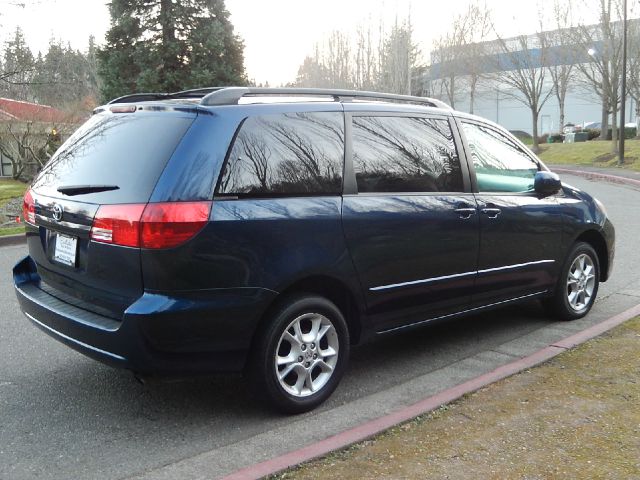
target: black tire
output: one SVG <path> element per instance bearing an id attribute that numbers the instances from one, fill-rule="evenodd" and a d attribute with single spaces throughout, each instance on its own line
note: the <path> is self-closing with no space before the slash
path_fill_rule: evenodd
<path id="1" fill-rule="evenodd" d="M 328 299 L 314 295 L 296 295 L 283 300 L 278 307 L 269 317 L 255 339 L 248 365 L 248 379 L 257 399 L 266 398 L 273 407 L 284 413 L 300 413 L 312 410 L 325 401 L 333 392 L 340 381 L 348 362 L 350 342 L 348 328 L 342 312 Z M 314 338 L 311 327 L 315 322 L 320 322 L 318 332 L 327 329 L 323 337 L 319 338 L 318 344 L 309 340 Z M 277 356 L 283 361 L 287 359 L 296 358 L 283 365 L 276 366 Z M 296 339 L 301 341 L 294 342 L 284 337 L 287 330 Z M 311 390 L 308 385 L 317 385 L 318 391 Z M 300 326 L 298 334 L 295 329 L 295 322 Z M 338 353 L 332 356 L 329 347 Z M 290 373 L 281 378 L 288 368 Z M 299 387 L 300 378 L 304 383 Z"/>
<path id="2" fill-rule="evenodd" d="M 572 247 L 567 256 L 555 289 L 553 297 L 543 300 L 543 304 L 549 314 L 561 320 L 574 320 L 584 317 L 591 309 L 595 301 L 599 286 L 600 270 L 598 257 L 595 251 L 589 244 L 582 242 L 578 242 Z M 568 285 L 570 272 L 575 261 L 584 255 L 589 259 L 593 267 L 591 275 L 593 275 L 593 284 L 586 283 L 575 283 L 571 286 Z M 577 300 L 574 306 L 569 299 L 569 294 L 574 292 L 579 286 L 583 286 L 583 294 L 577 298 L 584 298 L 584 301 Z M 591 288 L 591 294 L 587 297 L 586 292 Z M 584 278 L 579 281 L 584 282 Z"/>

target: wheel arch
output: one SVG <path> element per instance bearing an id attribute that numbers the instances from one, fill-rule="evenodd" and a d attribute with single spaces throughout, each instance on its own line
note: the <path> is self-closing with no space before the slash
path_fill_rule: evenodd
<path id="1" fill-rule="evenodd" d="M 325 275 L 313 275 L 299 279 L 282 289 L 265 310 L 261 317 L 253 339 L 263 330 L 273 311 L 279 307 L 283 299 L 295 294 L 315 294 L 326 298 L 334 303 L 343 314 L 349 330 L 350 343 L 355 344 L 359 342 L 363 333 L 363 319 L 364 315 L 357 300 L 356 295 L 348 285 L 337 278 Z"/>
<path id="2" fill-rule="evenodd" d="M 606 242 L 602 233 L 596 230 L 588 230 L 583 232 L 575 239 L 574 243 L 580 242 L 584 242 L 590 245 L 595 251 L 598 256 L 598 260 L 600 267 L 600 281 L 603 282 L 607 280 L 609 275 L 609 261 L 608 248 Z"/>

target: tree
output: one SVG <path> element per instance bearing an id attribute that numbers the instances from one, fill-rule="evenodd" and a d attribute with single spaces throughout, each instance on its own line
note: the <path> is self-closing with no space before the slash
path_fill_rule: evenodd
<path id="1" fill-rule="evenodd" d="M 602 101 L 601 140 L 607 139 L 609 113 L 612 113 L 612 153 L 617 153 L 617 111 L 619 102 L 620 80 L 622 69 L 622 39 L 620 22 L 612 22 L 612 18 L 620 18 L 621 9 L 620 0 L 599 0 L 599 14 L 600 20 L 598 24 L 589 26 L 581 25 L 574 29 L 574 42 L 578 48 L 588 56 L 584 61 L 576 64 L 583 81 Z"/>
<path id="2" fill-rule="evenodd" d="M 634 99 L 636 110 L 636 138 L 640 138 L 640 31 L 632 28 L 628 30 L 628 60 L 627 83 L 629 95 Z"/>
<path id="3" fill-rule="evenodd" d="M 71 126 L 67 124 L 58 124 L 50 122 L 42 122 L 30 120 L 15 122 L 10 121 L 0 122 L 0 152 L 10 161 L 12 168 L 12 179 L 28 179 L 46 163 L 60 145 L 60 135 L 67 135 Z"/>
<path id="4" fill-rule="evenodd" d="M 327 42 L 327 46 L 326 67 L 328 76 L 332 79 L 332 83 L 335 88 L 352 88 L 352 75 L 350 63 L 351 53 L 351 45 L 347 35 L 339 31 L 333 31 L 330 36 Z"/>
<path id="5" fill-rule="evenodd" d="M 575 61 L 577 57 L 575 48 L 571 46 L 573 31 L 572 13 L 574 6 L 570 0 L 554 0 L 552 11 L 555 30 L 547 33 L 549 40 L 549 54 L 548 69 L 553 85 L 553 91 L 559 104 L 559 117 L 558 130 L 561 134 L 565 123 L 565 106 L 566 96 L 575 74 Z"/>
<path id="6" fill-rule="evenodd" d="M 17 26 L 12 40 L 6 42 L 5 47 L 3 64 L 3 68 L 0 72 L 0 92 L 3 96 L 17 100 L 28 101 L 32 100 L 33 96 L 30 90 L 30 86 L 33 80 L 35 65 L 35 60 L 33 55 L 27 44 L 21 28 Z"/>
<path id="7" fill-rule="evenodd" d="M 319 47 L 317 44 L 313 56 L 307 56 L 298 70 L 295 85 L 301 87 L 328 88 L 332 86 L 331 80 L 329 76 L 328 70 L 323 61 L 320 55 Z"/>
<path id="8" fill-rule="evenodd" d="M 526 105 L 531 110 L 532 122 L 533 144 L 532 149 L 535 153 L 539 153 L 538 136 L 538 118 L 541 110 L 553 90 L 546 87 L 546 78 L 548 55 L 548 42 L 547 37 L 544 33 L 540 32 L 531 36 L 522 35 L 508 40 L 498 39 L 502 55 L 496 56 L 496 71 L 497 79 L 514 90 L 505 90 L 505 94 Z"/>
<path id="9" fill-rule="evenodd" d="M 175 91 L 192 88 L 221 85 L 242 85 L 246 83 L 244 67 L 244 46 L 242 41 L 235 33 L 223 0 L 114 0 L 110 3 L 111 27 L 107 34 L 106 46 L 98 51 L 99 72 L 102 83 L 101 92 L 104 100 L 130 93 L 145 91 Z"/>
<path id="10" fill-rule="evenodd" d="M 490 12 L 485 5 L 477 2 L 468 3 L 466 11 L 455 17 L 450 31 L 439 38 L 434 44 L 434 52 L 431 60 L 438 67 L 439 84 L 441 89 L 445 91 L 447 100 L 451 106 L 455 108 L 455 102 L 460 90 L 458 82 L 459 77 L 464 77 L 468 82 L 470 98 L 470 112 L 473 113 L 476 89 L 478 81 L 485 71 L 485 66 L 481 60 L 484 56 L 484 46 L 481 42 L 485 39 L 491 28 Z"/>
<path id="11" fill-rule="evenodd" d="M 48 50 L 44 57 L 39 54 L 36 64 L 32 88 L 36 99 L 39 103 L 53 106 L 66 110 L 74 110 L 78 105 L 83 103 L 87 97 L 95 98 L 97 94 L 97 86 L 95 82 L 95 71 L 91 65 L 87 56 L 77 50 L 73 50 L 69 44 L 63 45 L 61 41 L 51 39 Z M 90 49 L 92 40 L 90 37 Z"/>
<path id="12" fill-rule="evenodd" d="M 468 11 L 472 27 L 469 33 L 469 41 L 463 57 L 463 62 L 468 75 L 469 99 L 469 111 L 472 115 L 474 111 L 475 95 L 478 83 L 487 71 L 488 63 L 484 60 L 486 55 L 486 46 L 483 42 L 490 33 L 492 24 L 491 13 L 485 4 L 476 3 L 470 5 Z"/>
<path id="13" fill-rule="evenodd" d="M 373 36 L 370 24 L 365 26 L 361 25 L 357 28 L 356 37 L 355 69 L 353 82 L 356 89 L 363 90 L 371 90 L 375 89 L 376 82 L 378 75 L 378 60 L 373 40 Z"/>
<path id="14" fill-rule="evenodd" d="M 385 38 L 380 56 L 380 63 L 379 72 L 380 78 L 378 86 L 380 90 L 392 93 L 404 94 L 411 95 L 411 73 L 416 64 L 419 53 L 419 49 L 413 40 L 413 28 L 409 18 L 400 23 L 396 21 L 388 35 Z"/>
<path id="15" fill-rule="evenodd" d="M 315 45 L 314 54 L 306 57 L 298 70 L 298 74 L 294 85 L 299 87 L 342 88 L 390 92 L 410 95 L 411 83 L 411 74 L 415 67 L 419 51 L 412 38 L 411 22 L 407 19 L 401 22 L 396 21 L 388 35 L 380 22 L 378 35 L 372 34 L 371 23 L 359 26 L 354 38 L 340 31 L 333 31 L 325 41 Z"/>
<path id="16" fill-rule="evenodd" d="M 141 39 L 143 30 L 140 24 L 140 19 L 134 16 L 134 8 L 131 2 L 123 0 L 113 0 L 109 5 L 111 20 L 111 27 L 107 33 L 105 47 L 97 51 L 98 67 L 98 74 L 102 82 L 100 93 L 104 101 L 120 96 L 137 91 L 136 84 L 141 71 L 137 52 L 138 48 L 137 44 Z"/>

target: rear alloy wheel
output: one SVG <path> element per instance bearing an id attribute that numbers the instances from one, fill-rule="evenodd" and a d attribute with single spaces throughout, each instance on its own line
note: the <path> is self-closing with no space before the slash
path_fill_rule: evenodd
<path id="1" fill-rule="evenodd" d="M 343 374 L 349 356 L 349 338 L 346 323 L 340 310 L 331 302 L 323 297 L 311 296 L 296 296 L 285 301 L 272 317 L 264 332 L 258 334 L 250 371 L 251 385 L 260 397 L 266 393 L 269 401 L 279 410 L 289 413 L 299 413 L 313 409 L 327 399 L 336 388 Z"/>
<path id="2" fill-rule="evenodd" d="M 293 396 L 300 398 L 309 396 L 323 388 L 332 377 L 340 355 L 340 350 L 337 332 L 331 321 L 323 315 L 318 313 L 307 313 L 295 318 L 283 332 L 277 345 L 274 365 L 275 373 L 283 389 Z"/>
<path id="3" fill-rule="evenodd" d="M 571 320 L 584 317 L 590 310 L 595 300 L 599 285 L 599 264 L 597 255 L 589 244 L 581 242 L 574 245 L 565 262 L 554 296 L 545 302 L 545 306 L 557 317 L 564 320 Z"/>

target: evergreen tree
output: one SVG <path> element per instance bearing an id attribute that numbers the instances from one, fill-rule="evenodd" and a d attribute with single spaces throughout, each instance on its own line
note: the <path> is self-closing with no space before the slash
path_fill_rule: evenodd
<path id="1" fill-rule="evenodd" d="M 97 93 L 97 87 L 95 83 L 95 69 L 93 72 L 90 63 L 90 58 L 77 50 L 73 50 L 69 43 L 65 46 L 59 41 L 51 38 L 47 53 L 43 56 L 39 54 L 36 64 L 33 88 L 36 98 L 39 103 L 53 106 L 67 110 L 74 109 L 78 106 L 85 103 L 86 97 L 95 97 Z M 89 49 L 92 48 L 90 37 Z"/>
<path id="2" fill-rule="evenodd" d="M 110 4 L 111 24 L 105 47 L 98 52 L 101 93 L 104 100 L 135 92 L 150 91 L 168 92 L 200 87 L 224 85 L 241 85 L 246 83 L 243 61 L 243 42 L 235 33 L 223 0 L 113 0 Z"/>
<path id="3" fill-rule="evenodd" d="M 26 42 L 24 35 L 21 28 L 17 26 L 13 39 L 5 43 L 3 69 L 0 73 L 0 95 L 17 100 L 29 101 L 33 99 L 30 90 L 30 85 L 33 79 L 35 68 L 35 62 L 34 57 Z"/>
<path id="4" fill-rule="evenodd" d="M 98 49 L 93 35 L 90 35 L 89 39 L 87 52 L 85 56 L 87 67 L 87 73 L 86 77 L 87 87 L 91 94 L 96 96 L 95 100 L 97 100 L 97 94 L 99 90 L 98 62 L 97 55 Z"/>

